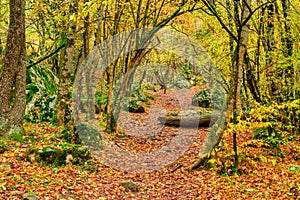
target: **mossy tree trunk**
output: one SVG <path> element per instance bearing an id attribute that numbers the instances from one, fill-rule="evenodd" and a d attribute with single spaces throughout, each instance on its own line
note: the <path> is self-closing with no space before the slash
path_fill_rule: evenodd
<path id="1" fill-rule="evenodd" d="M 64 50 L 62 51 L 61 56 L 59 78 L 60 83 L 58 94 L 56 110 L 57 110 L 56 116 L 57 118 L 57 124 L 60 126 L 65 126 L 66 124 L 66 118 L 68 106 L 69 94 L 68 96 L 71 83 L 71 73 L 72 69 L 74 66 L 74 46 L 76 30 L 76 24 L 74 19 L 70 19 L 70 20 L 69 24 L 67 28 L 66 35 L 63 33 L 62 39 L 66 41 L 66 45 Z M 69 18 L 77 13 L 77 0 L 73 0 L 70 2 L 69 9 Z"/>
<path id="2" fill-rule="evenodd" d="M 3 60 L 3 66 L 0 72 L 0 135 L 4 135 L 14 126 L 22 129 L 22 123 L 25 111 L 26 103 L 26 55 L 25 32 L 25 2 L 22 0 L 15 0 L 9 2 L 10 12 L 10 20 L 6 46 L 5 50 L 5 54 Z"/>

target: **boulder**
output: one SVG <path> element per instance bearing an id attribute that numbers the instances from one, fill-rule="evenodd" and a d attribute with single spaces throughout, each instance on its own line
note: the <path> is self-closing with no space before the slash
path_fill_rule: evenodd
<path id="1" fill-rule="evenodd" d="M 91 158 L 91 156 L 88 150 L 84 147 L 76 145 L 69 144 L 65 144 L 60 148 L 56 148 L 47 146 L 40 150 L 35 148 L 33 148 L 29 149 L 26 153 L 26 160 L 32 163 L 36 163 L 44 165 L 55 166 L 60 166 L 68 164 L 70 165 L 73 164 L 83 164 L 83 163 Z"/>
<path id="2" fill-rule="evenodd" d="M 134 113 L 144 113 L 145 111 L 145 107 L 143 103 L 139 101 L 137 102 L 130 103 L 130 104 L 128 108 L 129 110 L 127 111 Z"/>
<path id="3" fill-rule="evenodd" d="M 81 171 L 86 171 L 90 173 L 98 172 L 98 165 L 91 159 L 89 160 L 88 160 L 78 169 Z"/>

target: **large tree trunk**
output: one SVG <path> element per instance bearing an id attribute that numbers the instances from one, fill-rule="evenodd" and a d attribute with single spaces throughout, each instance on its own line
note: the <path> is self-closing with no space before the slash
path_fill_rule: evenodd
<path id="1" fill-rule="evenodd" d="M 24 0 L 15 0 L 10 2 L 10 21 L 8 33 L 7 37 L 6 50 L 3 60 L 3 67 L 0 73 L 0 135 L 3 135 L 9 131 L 12 126 L 22 128 L 22 121 L 24 116 L 26 104 L 26 62 L 25 58 L 26 56 L 25 33 L 25 17 Z"/>
<path id="2" fill-rule="evenodd" d="M 67 107 L 69 98 L 68 94 L 71 83 L 71 71 L 74 65 L 73 64 L 74 58 L 73 60 L 74 52 L 74 45 L 76 30 L 76 24 L 74 19 L 70 19 L 69 25 L 67 29 L 67 40 L 65 50 L 62 52 L 61 57 L 61 63 L 59 76 L 60 80 L 60 86 L 58 94 L 57 103 L 56 110 L 57 108 L 57 124 L 60 126 L 64 126 L 66 122 L 66 116 L 68 107 Z M 77 0 L 73 0 L 70 2 L 69 11 L 69 17 L 76 14 L 77 10 Z"/>

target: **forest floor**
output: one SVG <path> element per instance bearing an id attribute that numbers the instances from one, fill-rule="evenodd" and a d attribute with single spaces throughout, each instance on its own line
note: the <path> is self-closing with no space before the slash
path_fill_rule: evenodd
<path id="1" fill-rule="evenodd" d="M 280 146 L 280 152 L 259 140 L 255 141 L 251 139 L 253 132 L 249 131 L 238 135 L 238 147 L 240 164 L 238 174 L 232 173 L 233 158 L 232 145 L 232 136 L 228 134 L 223 136 L 223 144 L 207 165 L 196 171 L 191 171 L 190 167 L 197 159 L 197 154 L 202 148 L 203 142 L 209 132 L 206 126 L 193 131 L 193 141 L 184 153 L 162 168 L 152 171 L 147 168 L 147 172 L 125 172 L 121 170 L 122 162 L 113 167 L 102 164 L 100 160 L 95 158 L 96 172 L 80 170 L 80 166 L 67 165 L 62 167 L 40 166 L 26 161 L 26 152 L 32 145 L 40 148 L 59 142 L 60 128 L 45 124 L 25 124 L 26 135 L 16 140 L 0 140 L 10 148 L 0 155 L 0 199 L 21 199 L 24 193 L 32 192 L 44 199 L 147 199 L 253 199 L 294 199 L 299 192 L 300 182 L 300 136 L 292 141 Z M 178 95 L 168 89 L 166 94 L 161 90 L 153 93 L 157 98 L 151 104 L 144 114 L 122 113 L 120 119 L 119 134 L 110 134 L 109 137 L 119 148 L 136 154 L 149 153 L 160 149 L 180 133 L 180 129 L 173 127 L 162 127 L 155 118 L 169 110 L 178 109 L 180 103 L 182 108 L 190 104 L 182 99 L 178 103 Z M 129 181 L 135 183 L 138 191 L 127 191 L 121 184 Z M 156 159 L 165 160 L 164 156 Z M 184 95 L 188 95 L 185 90 Z"/>

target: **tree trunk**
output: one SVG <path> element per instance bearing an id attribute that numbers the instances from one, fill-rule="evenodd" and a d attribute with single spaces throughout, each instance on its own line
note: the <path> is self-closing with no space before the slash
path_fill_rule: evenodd
<path id="1" fill-rule="evenodd" d="M 0 136 L 8 132 L 13 125 L 22 129 L 22 121 L 24 116 L 26 104 L 26 56 L 25 33 L 25 17 L 24 0 L 16 0 L 14 1 L 10 1 L 10 21 L 8 33 L 6 46 L 5 50 L 6 50 L 3 60 L 3 67 L 0 73 Z"/>
<path id="2" fill-rule="evenodd" d="M 117 61 L 116 61 L 111 65 L 109 66 L 107 70 L 108 76 L 108 94 L 107 109 L 106 130 L 109 132 L 114 132 L 116 129 L 116 122 L 113 113 L 113 102 L 114 84 L 114 73 L 117 63 Z"/>
<path id="3" fill-rule="evenodd" d="M 291 32 L 291 28 L 289 24 L 289 19 L 288 19 L 290 8 L 290 1 L 288 0 L 282 0 L 282 6 L 284 18 L 284 31 L 285 29 L 284 38 L 284 44 L 285 46 L 284 51 L 285 49 L 284 54 L 286 57 L 291 56 L 292 56 L 293 52 L 293 39 Z"/>
<path id="4" fill-rule="evenodd" d="M 208 1 L 202 0 L 202 1 L 219 21 L 223 28 L 234 38 L 235 38 L 236 44 L 234 60 L 232 71 L 232 76 L 230 92 L 227 97 L 228 107 L 226 114 L 222 111 L 221 114 L 220 120 L 225 118 L 225 125 L 229 121 L 229 117 L 232 112 L 233 116 L 233 123 L 237 123 L 238 112 L 240 112 L 242 108 L 241 105 L 241 95 L 240 95 L 242 80 L 243 82 L 243 76 L 244 60 L 247 47 L 249 32 L 249 19 L 250 14 L 251 0 L 247 0 L 243 1 L 241 12 L 242 16 L 240 20 L 239 5 L 241 1 L 237 0 L 234 1 L 234 15 L 236 22 L 237 32 L 236 36 L 224 23 L 221 19 L 214 7 L 211 6 Z M 216 126 L 212 126 L 210 133 L 208 137 L 205 141 L 204 148 L 199 154 L 199 158 L 191 167 L 191 169 L 196 169 L 205 163 L 209 159 L 210 153 L 216 145 L 218 145 L 222 137 L 225 126 L 220 127 Z M 238 164 L 238 158 L 236 138 L 237 134 L 235 131 L 233 134 L 233 149 L 235 153 L 235 160 L 234 169 L 237 170 Z M 218 121 L 216 123 L 218 126 Z"/>
<path id="5" fill-rule="evenodd" d="M 244 1 L 242 10 L 243 10 L 241 23 L 242 21 L 242 23 L 246 22 L 244 26 L 239 26 L 238 29 L 238 41 L 236 49 L 237 54 L 236 59 L 235 68 L 233 73 L 234 79 L 234 83 L 233 81 L 234 86 L 233 93 L 232 105 L 233 119 L 233 123 L 237 124 L 237 118 L 239 114 L 242 110 L 241 103 L 241 85 L 243 80 L 243 76 L 244 60 L 247 47 L 249 32 L 250 20 L 246 21 L 248 17 L 250 14 L 251 0 L 247 0 L 245 1 Z M 236 140 L 237 134 L 235 130 L 233 133 L 233 149 L 235 153 L 235 161 L 234 168 L 236 171 L 238 166 L 238 162 L 237 141 Z"/>
<path id="6" fill-rule="evenodd" d="M 216 120 L 219 115 L 218 113 L 208 113 L 210 114 L 205 114 L 197 116 L 184 116 L 186 117 L 178 116 L 174 116 L 160 117 L 158 119 L 160 122 L 165 124 L 166 125 L 180 127 L 178 126 L 187 127 L 193 127 L 198 128 L 198 126 L 206 126 L 210 125 L 210 122 L 212 122 Z"/>
<path id="7" fill-rule="evenodd" d="M 284 38 L 284 49 L 283 47 L 284 52 L 284 56 L 289 59 L 293 54 L 293 37 L 291 31 L 290 21 L 289 19 L 290 5 L 290 1 L 286 0 L 282 0 L 282 6 L 284 18 L 284 34 L 283 32 Z M 295 70 L 293 64 L 289 61 L 290 62 L 286 69 L 283 72 L 283 76 L 279 78 L 285 78 L 287 79 L 288 87 L 287 91 L 286 91 L 282 94 L 283 96 L 285 92 L 287 100 L 291 100 L 295 99 L 295 90 L 293 90 L 293 87 L 295 79 L 293 78 L 293 74 L 295 74 Z"/>
<path id="8" fill-rule="evenodd" d="M 270 66 L 272 63 L 274 51 L 275 38 L 274 37 L 274 3 L 270 3 L 267 7 L 267 29 L 266 27 L 267 32 L 266 43 L 267 47 L 266 58 L 266 67 L 270 67 Z"/>
<path id="9" fill-rule="evenodd" d="M 275 13 L 274 3 L 270 3 L 266 8 L 267 12 L 266 24 L 266 30 L 265 43 L 264 47 L 266 52 L 266 68 L 271 68 L 274 63 L 273 59 L 274 53 L 275 44 L 274 29 L 274 11 Z M 274 97 L 277 91 L 280 90 L 280 89 L 276 83 L 275 78 L 274 80 L 274 75 L 273 73 L 269 73 L 267 77 L 269 82 L 271 83 L 271 87 L 269 87 L 269 95 L 270 97 Z"/>
<path id="10" fill-rule="evenodd" d="M 57 113 L 57 122 L 58 126 L 64 126 L 66 122 L 66 121 L 67 103 L 69 99 L 68 95 L 69 91 L 69 88 L 71 84 L 71 71 L 73 67 L 74 45 L 76 26 L 74 19 L 70 19 L 69 25 L 67 29 L 67 38 L 65 50 L 65 55 L 63 52 L 61 55 L 62 63 L 61 61 L 60 78 L 60 84 L 57 101 L 57 107 L 56 105 Z M 74 15 L 77 11 L 77 4 L 76 0 L 72 0 L 70 3 L 69 10 L 69 17 Z"/>

